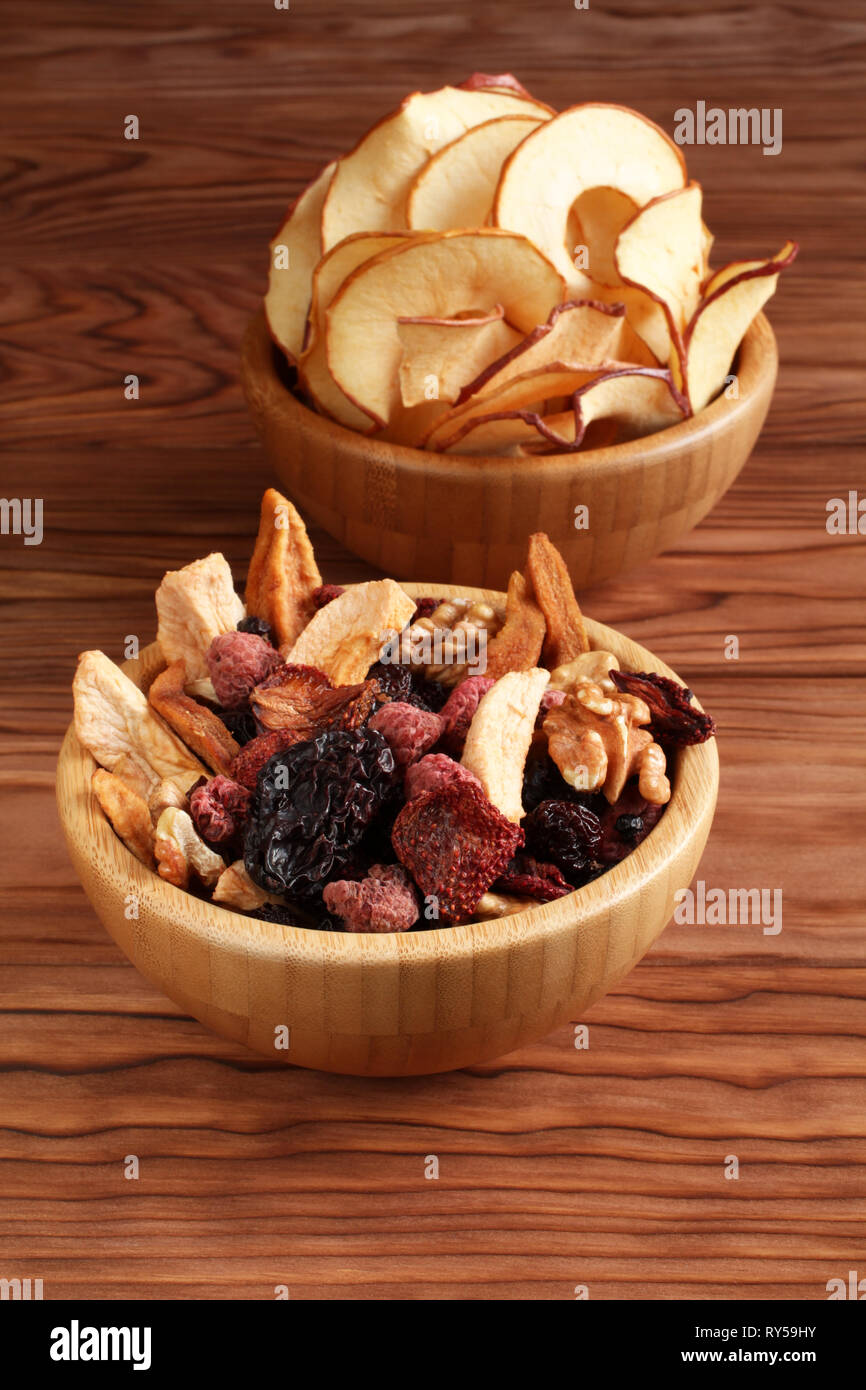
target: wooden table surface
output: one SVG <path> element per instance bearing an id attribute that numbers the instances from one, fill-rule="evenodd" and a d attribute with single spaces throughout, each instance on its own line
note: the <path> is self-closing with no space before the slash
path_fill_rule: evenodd
<path id="1" fill-rule="evenodd" d="M 293 0 L 289 12 L 235 0 L 126 6 L 45 1 L 27 28 L 12 1 L 3 4 L 0 420 L 3 495 L 44 498 L 44 543 L 2 536 L 0 1067 L 0 1275 L 43 1277 L 46 1297 L 272 1299 L 277 1284 L 306 1299 L 572 1299 L 579 1284 L 595 1299 L 825 1298 L 828 1279 L 866 1268 L 863 1210 L 866 1119 L 863 917 L 863 539 L 826 533 L 826 501 L 861 488 L 864 283 L 862 169 L 863 6 L 838 0 L 826 6 L 599 3 L 382 3 Z M 237 378 L 238 339 L 264 288 L 267 243 L 291 194 L 408 90 L 459 80 L 474 69 L 515 71 L 540 96 L 559 106 L 590 98 L 634 104 L 672 131 L 675 109 L 697 103 L 783 109 L 784 151 L 773 158 L 750 146 L 686 150 L 721 260 L 775 250 L 789 234 L 803 249 L 771 307 L 783 368 L 769 420 L 746 472 L 702 526 L 662 559 L 585 597 L 587 611 L 651 647 L 691 682 L 718 719 L 723 789 L 700 876 L 708 886 L 782 889 L 784 928 L 672 926 L 623 985 L 589 1011 L 589 1049 L 575 1050 L 572 1026 L 488 1066 L 429 1079 L 368 1081 L 283 1069 L 209 1034 L 144 981 L 111 943 L 74 881 L 53 806 L 53 764 L 70 712 L 75 653 L 96 645 L 119 657 L 125 635 L 154 636 L 153 590 L 163 572 L 218 547 L 243 574 L 267 469 L 245 413 Z M 321 533 L 314 536 L 328 580 L 345 582 L 370 573 Z M 141 377 L 140 401 L 123 399 L 128 373 Z M 140 117 L 139 141 L 122 138 L 127 114 Z M 139 1156 L 139 1179 L 124 1179 L 124 1156 Z M 439 1180 L 424 1178 L 428 1154 L 439 1156 Z M 723 657 L 728 636 L 739 637 L 739 661 Z"/>

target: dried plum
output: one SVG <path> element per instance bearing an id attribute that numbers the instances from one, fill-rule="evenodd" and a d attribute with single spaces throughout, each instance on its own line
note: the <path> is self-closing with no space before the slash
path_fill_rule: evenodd
<path id="1" fill-rule="evenodd" d="M 391 750 L 383 736 L 367 728 L 329 731 L 277 753 L 259 770 L 245 845 L 244 862 L 252 880 L 267 891 L 307 901 L 318 901 L 327 879 L 342 875 L 342 870 L 401 779 Z"/>

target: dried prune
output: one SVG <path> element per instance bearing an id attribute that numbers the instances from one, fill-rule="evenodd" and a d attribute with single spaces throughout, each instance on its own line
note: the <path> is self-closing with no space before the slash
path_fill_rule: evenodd
<path id="1" fill-rule="evenodd" d="M 610 675 L 619 690 L 637 696 L 645 701 L 650 711 L 650 728 L 654 738 L 664 745 L 676 748 L 703 742 L 715 734 L 715 721 L 691 703 L 694 697 L 689 689 L 666 677 L 652 673 L 639 673 L 611 670 Z"/>
<path id="2" fill-rule="evenodd" d="M 602 837 L 602 827 L 598 816 L 590 809 L 576 802 L 548 799 L 535 808 L 524 821 L 527 851 L 540 860 L 551 863 L 560 869 L 570 884 L 576 888 L 593 876 L 597 870 L 598 852 Z"/>
<path id="3" fill-rule="evenodd" d="M 394 793 L 401 776 L 386 740 L 372 729 L 328 731 L 274 755 L 259 771 L 246 839 L 244 861 L 251 878 L 265 890 L 306 901 L 319 901 L 326 881 L 339 875 L 382 807 Z"/>
<path id="4" fill-rule="evenodd" d="M 531 748 L 525 764 L 522 799 L 525 810 L 529 813 L 546 800 L 568 801 L 583 805 L 598 813 L 607 804 L 599 794 L 576 790 L 567 783 L 546 750 L 546 739 L 543 745 L 539 740 Z"/>

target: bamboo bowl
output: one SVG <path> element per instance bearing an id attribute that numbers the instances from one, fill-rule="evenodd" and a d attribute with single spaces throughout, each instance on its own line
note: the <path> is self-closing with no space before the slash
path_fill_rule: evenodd
<path id="1" fill-rule="evenodd" d="M 456 582 L 506 587 L 510 573 L 524 564 L 527 535 L 543 529 L 564 555 L 576 588 L 586 589 L 646 562 L 696 525 L 728 489 L 748 459 L 767 414 L 777 374 L 778 358 L 774 334 L 764 314 L 758 315 L 745 336 L 736 363 L 739 397 L 730 400 L 721 395 L 697 416 L 647 438 L 580 453 L 525 458 L 440 455 L 377 440 L 346 429 L 311 411 L 291 393 L 261 311 L 249 324 L 242 346 L 241 373 L 248 406 L 272 467 L 294 501 L 319 525 L 365 561 L 396 577 L 431 572 Z M 589 529 L 574 530 L 575 506 L 589 507 Z"/>
<path id="2" fill-rule="evenodd" d="M 56 770 L 58 806 L 72 863 L 99 918 L 134 965 L 176 1003 L 218 1034 L 289 1064 L 343 1074 L 396 1076 L 446 1071 L 489 1060 L 539 1038 L 579 1014 L 627 974 L 659 936 L 673 912 L 675 891 L 687 887 L 695 872 L 712 822 L 718 786 L 718 758 L 714 740 L 681 751 L 673 778 L 673 797 L 657 826 L 621 864 L 569 896 L 500 920 L 398 935 L 331 933 L 261 922 L 201 900 L 169 884 L 139 862 L 116 837 L 89 788 L 95 763 L 69 726 Z M 652 654 L 612 629 L 587 621 L 592 646 L 616 653 L 623 667 L 674 674 Z M 165 663 L 155 642 L 123 668 L 144 690 Z M 410 595 L 458 593 L 502 603 L 504 594 L 440 585 L 405 585 Z M 289 1050 L 275 1050 L 275 1029 L 289 1028 Z M 138 899 L 138 918 L 127 916 L 130 894 Z"/>

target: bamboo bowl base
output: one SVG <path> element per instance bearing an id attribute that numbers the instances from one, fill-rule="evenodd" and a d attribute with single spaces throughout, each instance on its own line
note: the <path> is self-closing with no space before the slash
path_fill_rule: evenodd
<path id="1" fill-rule="evenodd" d="M 395 935 L 330 933 L 266 923 L 216 906 L 169 885 L 134 858 L 115 835 L 89 788 L 95 764 L 69 727 L 57 768 L 57 801 L 70 856 L 87 895 L 110 935 L 141 972 L 181 1007 L 219 1035 L 289 1064 L 344 1074 L 398 1076 L 441 1072 L 489 1060 L 541 1037 L 585 1010 L 631 970 L 660 934 L 672 914 L 677 890 L 689 886 L 710 829 L 718 788 L 718 758 L 714 740 L 679 753 L 670 804 L 645 841 L 617 867 L 569 896 L 497 921 Z M 591 645 L 614 652 L 624 667 L 674 674 L 650 653 L 613 630 L 588 621 Z M 123 668 L 145 690 L 164 663 L 155 643 Z M 457 593 L 503 603 L 504 595 L 437 584 L 406 585 L 412 595 Z M 289 1049 L 275 1046 L 288 1028 Z"/>

